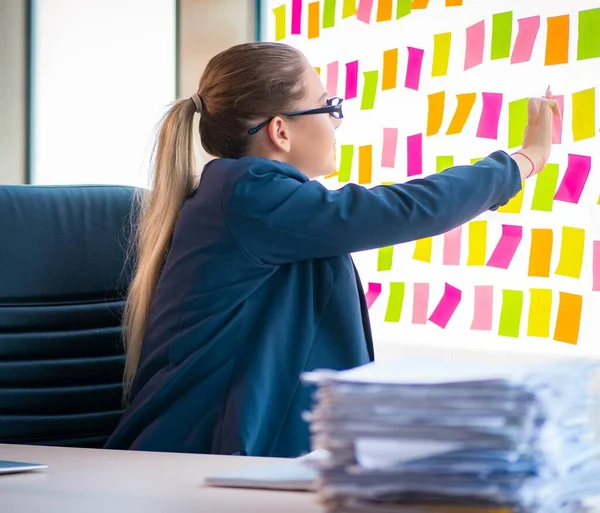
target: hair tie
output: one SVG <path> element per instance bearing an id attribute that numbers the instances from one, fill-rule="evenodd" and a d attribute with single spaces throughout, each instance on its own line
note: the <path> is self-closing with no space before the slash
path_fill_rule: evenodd
<path id="1" fill-rule="evenodd" d="M 201 98 L 198 94 L 199 93 L 194 93 L 190 98 L 193 102 L 195 106 L 195 110 L 197 114 L 198 113 L 202 112 L 204 104 Z"/>

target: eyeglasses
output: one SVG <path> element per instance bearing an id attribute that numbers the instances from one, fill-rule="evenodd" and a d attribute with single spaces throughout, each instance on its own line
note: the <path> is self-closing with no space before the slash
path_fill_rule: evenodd
<path id="1" fill-rule="evenodd" d="M 283 116 L 290 117 L 294 117 L 306 115 L 321 114 L 329 114 L 336 119 L 342 119 L 343 117 L 342 107 L 343 99 L 338 97 L 333 97 L 326 100 L 326 106 L 312 109 L 282 114 Z M 273 117 L 271 117 L 262 123 L 248 130 L 249 135 L 253 135 L 269 124 Z"/>

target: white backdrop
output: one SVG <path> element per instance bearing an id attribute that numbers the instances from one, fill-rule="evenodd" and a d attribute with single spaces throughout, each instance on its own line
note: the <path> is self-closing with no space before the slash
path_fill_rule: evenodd
<path id="1" fill-rule="evenodd" d="M 284 41 L 301 49 L 319 72 L 331 95 L 348 96 L 347 73 L 358 63 L 357 97 L 345 100 L 345 120 L 338 132 L 338 151 L 353 151 L 351 168 L 338 153 L 339 174 L 324 181 L 330 187 L 342 186 L 346 178 L 369 186 L 407 180 L 407 137 L 422 133 L 423 175 L 432 173 L 445 164 L 467 164 L 498 149 L 509 150 L 509 109 L 514 113 L 510 122 L 517 139 L 523 126 L 517 122 L 524 102 L 508 107 L 511 102 L 543 94 L 550 84 L 555 95 L 565 96 L 561 143 L 554 147 L 549 167 L 542 176 L 527 181 L 523 195 L 513 201 L 507 211 L 482 215 L 487 224 L 463 225 L 461 232 L 433 238 L 429 257 L 428 242 L 417 243 L 422 260 L 415 260 L 415 242 L 394 247 L 390 269 L 390 249 L 354 255 L 365 286 L 372 289 L 370 314 L 377 341 L 428 344 L 565 354 L 600 353 L 599 323 L 600 311 L 599 273 L 594 287 L 594 266 L 600 274 L 600 243 L 594 256 L 594 241 L 600 241 L 600 145 L 598 139 L 600 64 L 600 0 L 573 0 L 569 3 L 555 0 L 448 0 L 461 6 L 446 7 L 446 0 L 412 1 L 428 6 L 396 19 L 396 10 L 412 2 L 407 0 L 330 0 L 264 0 L 263 39 Z M 473 96 L 475 100 L 463 128 L 449 130 L 460 96 L 466 111 Z M 441 125 L 436 132 L 435 105 L 429 110 L 429 94 L 439 100 L 443 91 L 445 100 Z M 503 95 L 496 139 L 494 135 L 494 103 L 499 93 Z M 386 159 L 392 167 L 382 167 L 384 129 L 388 129 L 390 146 Z M 419 75 L 412 60 L 406 88 L 409 52 L 423 57 Z M 369 109 L 368 81 L 374 78 L 377 71 L 374 105 Z M 569 154 L 575 155 L 572 168 L 564 181 Z M 365 160 L 359 181 L 359 152 Z M 397 73 L 389 65 L 396 60 L 393 50 L 397 49 Z M 586 164 L 591 159 L 591 171 L 586 181 Z M 444 54 L 449 41 L 447 73 Z M 483 92 L 489 102 L 483 112 Z M 484 265 L 467 265 L 483 258 Z M 372 176 L 368 177 L 368 162 L 372 164 Z M 384 74 L 384 51 L 388 63 Z M 504 224 L 506 237 L 500 241 Z"/>

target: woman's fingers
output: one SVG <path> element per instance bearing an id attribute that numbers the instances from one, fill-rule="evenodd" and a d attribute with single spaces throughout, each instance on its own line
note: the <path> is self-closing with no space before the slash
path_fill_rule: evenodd
<path id="1" fill-rule="evenodd" d="M 559 106 L 557 101 L 553 99 L 545 99 L 541 102 L 551 110 L 552 114 L 560 119 L 561 118 L 561 114 Z"/>

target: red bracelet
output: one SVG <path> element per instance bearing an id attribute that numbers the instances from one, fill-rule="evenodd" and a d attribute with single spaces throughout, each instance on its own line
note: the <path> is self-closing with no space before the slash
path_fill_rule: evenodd
<path id="1" fill-rule="evenodd" d="M 526 176 L 526 180 L 527 179 L 533 174 L 535 170 L 535 166 L 533 162 L 530 157 L 519 151 L 514 153 L 510 156 L 517 155 L 521 155 L 527 159 L 531 164 L 532 165 L 532 169 L 530 173 Z"/>

